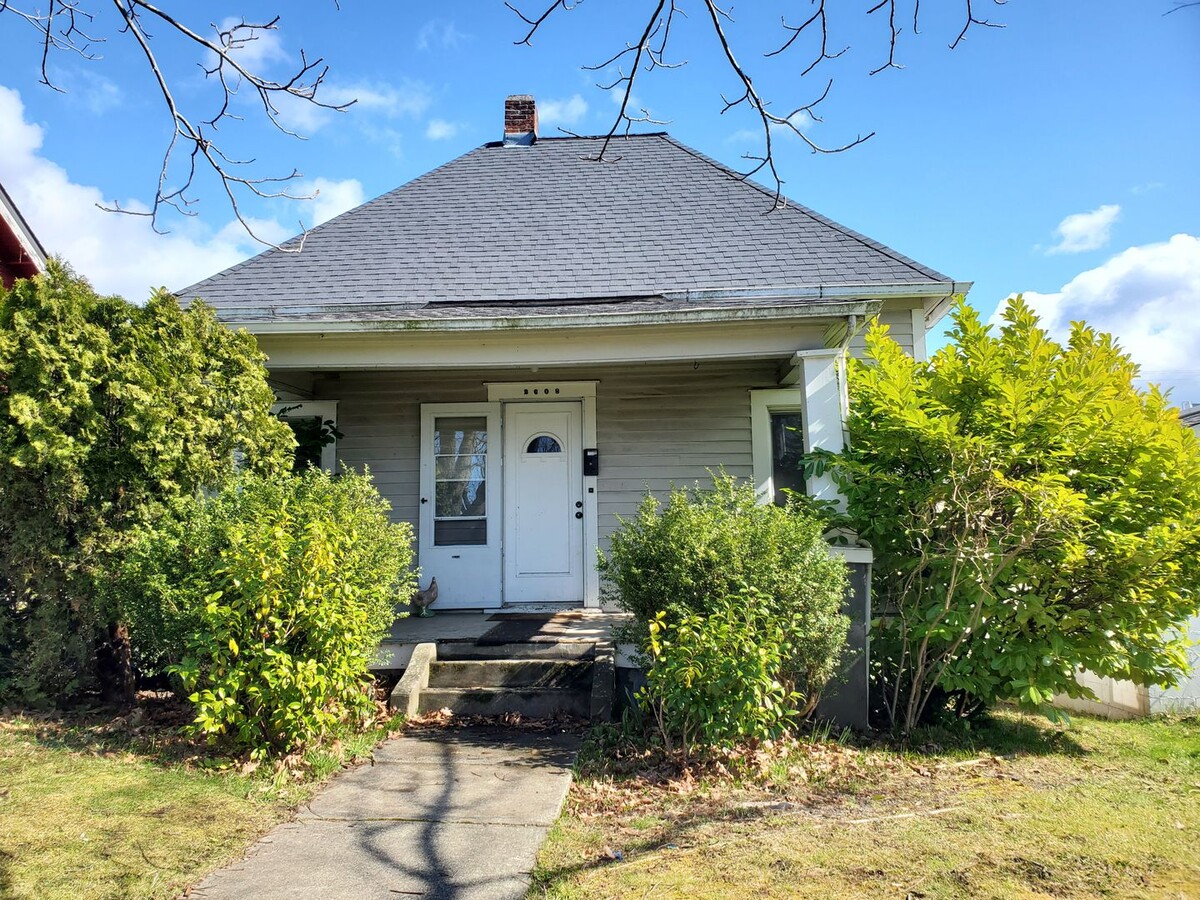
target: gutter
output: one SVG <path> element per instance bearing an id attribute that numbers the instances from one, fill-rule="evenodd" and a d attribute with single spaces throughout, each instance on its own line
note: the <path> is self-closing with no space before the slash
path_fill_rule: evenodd
<path id="1" fill-rule="evenodd" d="M 252 334 L 313 334 L 423 332 L 477 332 L 673 325 L 757 321 L 778 321 L 841 318 L 849 316 L 868 316 L 877 313 L 881 302 L 871 299 L 859 299 L 852 302 L 832 302 L 819 305 L 790 305 L 747 307 L 736 306 L 702 309 L 675 309 L 663 311 L 626 313 L 602 313 L 526 316 L 378 320 L 324 320 L 306 321 L 225 319 L 226 323 L 235 328 L 244 328 Z"/>
<path id="2" fill-rule="evenodd" d="M 790 300 L 834 300 L 838 299 L 881 300 L 909 297 L 935 297 L 950 298 L 957 294 L 969 292 L 973 282 L 929 281 L 893 285 L 859 284 L 792 286 L 784 288 L 734 289 L 698 289 L 663 292 L 661 296 L 670 300 L 689 302 L 708 300 L 734 301 L 739 300 L 783 299 Z"/>

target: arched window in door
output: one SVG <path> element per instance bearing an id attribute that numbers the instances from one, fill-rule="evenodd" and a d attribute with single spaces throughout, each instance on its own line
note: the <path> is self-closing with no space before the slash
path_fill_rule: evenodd
<path id="1" fill-rule="evenodd" d="M 526 449 L 526 453 L 562 453 L 562 447 L 558 439 L 548 434 L 541 434 L 533 437 L 528 443 Z"/>

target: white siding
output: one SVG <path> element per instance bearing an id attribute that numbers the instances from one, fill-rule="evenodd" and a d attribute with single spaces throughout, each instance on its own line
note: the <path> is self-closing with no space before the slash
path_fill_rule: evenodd
<path id="1" fill-rule="evenodd" d="M 595 367 L 556 368 L 538 373 L 552 381 L 597 381 L 597 443 L 600 454 L 598 489 L 599 528 L 602 544 L 616 526 L 616 515 L 631 515 L 647 487 L 661 495 L 676 485 L 708 480 L 708 471 L 723 467 L 734 477 L 752 477 L 749 389 L 778 386 L 778 363 L 769 359 Z M 392 503 L 395 518 L 416 524 L 419 504 L 419 416 L 421 403 L 486 401 L 486 382 L 529 381 L 529 369 L 469 371 L 352 372 L 330 377 L 318 374 L 313 387 L 315 398 L 339 399 L 339 459 L 356 469 L 368 465 L 382 494 Z"/>

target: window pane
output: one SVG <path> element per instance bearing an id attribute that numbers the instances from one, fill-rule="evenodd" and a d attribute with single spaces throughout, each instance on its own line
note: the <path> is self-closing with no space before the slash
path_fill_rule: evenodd
<path id="1" fill-rule="evenodd" d="M 486 485 L 484 479 L 469 478 L 461 480 L 439 480 L 435 486 L 435 518 L 482 517 L 486 515 Z"/>
<path id="2" fill-rule="evenodd" d="M 562 453 L 560 443 L 554 438 L 548 435 L 540 435 L 533 438 L 529 443 L 526 449 L 526 453 Z"/>
<path id="3" fill-rule="evenodd" d="M 771 429 L 773 482 L 775 491 L 774 502 L 778 505 L 784 505 L 787 501 L 786 489 L 799 493 L 805 493 L 805 484 L 802 472 L 800 467 L 804 453 L 804 448 L 801 413 L 795 412 L 777 413 L 772 412 L 770 416 Z"/>
<path id="4" fill-rule="evenodd" d="M 434 544 L 438 546 L 450 546 L 459 545 L 478 546 L 487 544 L 487 519 L 476 519 L 472 520 L 456 520 L 434 521 Z"/>
<path id="5" fill-rule="evenodd" d="M 321 469 L 322 449 L 325 444 L 332 442 L 332 434 L 327 439 L 328 429 L 320 416 L 286 415 L 280 417 L 292 430 L 296 440 L 293 463 L 293 471 L 301 472 L 310 467 Z"/>
<path id="6" fill-rule="evenodd" d="M 487 421 L 485 416 L 473 416 L 469 417 L 439 417 L 434 422 L 434 444 L 433 451 L 435 455 L 455 456 L 460 455 L 481 455 L 487 453 Z"/>
<path id="7" fill-rule="evenodd" d="M 467 454 L 460 456 L 439 456 L 435 458 L 435 476 L 438 481 L 445 480 L 458 480 L 471 479 L 484 480 L 486 476 L 486 456 L 477 454 Z"/>

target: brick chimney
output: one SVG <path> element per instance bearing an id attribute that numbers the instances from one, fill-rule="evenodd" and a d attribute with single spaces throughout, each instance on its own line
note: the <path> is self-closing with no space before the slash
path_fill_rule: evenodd
<path id="1" fill-rule="evenodd" d="M 504 146 L 530 146 L 538 139 L 538 121 L 535 101 L 532 95 L 512 95 L 506 98 L 505 105 Z"/>

